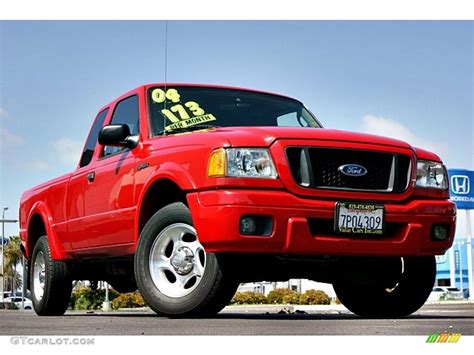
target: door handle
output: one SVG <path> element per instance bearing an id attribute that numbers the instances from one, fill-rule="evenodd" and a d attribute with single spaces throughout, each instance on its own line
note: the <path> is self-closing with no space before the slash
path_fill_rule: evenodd
<path id="1" fill-rule="evenodd" d="M 87 174 L 87 179 L 89 182 L 93 182 L 95 178 L 95 172 L 91 172 Z"/>

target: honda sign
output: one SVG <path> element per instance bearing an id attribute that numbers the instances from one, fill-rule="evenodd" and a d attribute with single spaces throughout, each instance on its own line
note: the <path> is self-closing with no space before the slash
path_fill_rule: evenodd
<path id="1" fill-rule="evenodd" d="M 451 199 L 455 202 L 458 209 L 474 209 L 474 171 L 467 170 L 461 169 L 449 169 L 450 183 L 450 191 Z"/>

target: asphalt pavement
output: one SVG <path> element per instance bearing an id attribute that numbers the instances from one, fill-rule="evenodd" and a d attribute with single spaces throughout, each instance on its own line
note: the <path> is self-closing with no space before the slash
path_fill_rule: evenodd
<path id="1" fill-rule="evenodd" d="M 202 319 L 169 319 L 158 316 L 148 309 L 132 310 L 123 310 L 107 312 L 68 311 L 63 317 L 40 317 L 31 311 L 0 310 L 0 335 L 424 335 L 446 332 L 467 335 L 474 335 L 474 304 L 458 303 L 427 305 L 411 316 L 401 319 L 386 319 L 368 320 L 357 317 L 340 305 L 328 306 L 229 306 L 214 318 Z"/>

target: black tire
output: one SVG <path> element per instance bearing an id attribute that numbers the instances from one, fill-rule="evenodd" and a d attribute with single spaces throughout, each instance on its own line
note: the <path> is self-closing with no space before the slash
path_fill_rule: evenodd
<path id="1" fill-rule="evenodd" d="M 52 259 L 48 241 L 46 236 L 42 236 L 38 240 L 34 248 L 31 261 L 31 266 L 29 270 L 31 283 L 30 284 L 33 304 L 33 308 L 38 315 L 43 316 L 59 316 L 64 314 L 68 307 L 72 289 L 72 282 L 67 264 L 63 261 L 56 261 Z M 42 254 L 44 261 L 44 285 L 42 297 L 39 290 L 35 288 L 39 286 L 35 282 L 35 262 L 40 260 Z"/>
<path id="2" fill-rule="evenodd" d="M 162 231 L 177 224 L 193 226 L 189 209 L 180 201 L 166 206 L 155 213 L 146 224 L 141 233 L 135 257 L 135 276 L 138 287 L 146 302 L 156 313 L 170 317 L 198 317 L 213 316 L 225 307 L 235 293 L 239 284 L 230 272 L 230 268 L 226 264 L 224 256 L 211 253 L 205 253 L 205 267 L 204 272 L 197 285 L 190 293 L 181 297 L 171 297 L 158 289 L 151 275 L 149 263 L 153 245 Z"/>
<path id="3" fill-rule="evenodd" d="M 427 300 L 434 284 L 436 273 L 436 264 L 434 255 L 429 257 L 411 257 L 383 259 L 374 259 L 361 265 L 350 263 L 346 265 L 333 285 L 337 296 L 342 304 L 352 312 L 364 318 L 398 318 L 407 316 L 418 310 Z M 368 277 L 364 280 L 350 278 L 354 276 L 353 270 L 362 272 Z"/>

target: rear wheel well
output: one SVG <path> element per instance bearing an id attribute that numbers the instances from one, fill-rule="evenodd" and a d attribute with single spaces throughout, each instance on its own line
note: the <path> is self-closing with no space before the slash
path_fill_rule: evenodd
<path id="1" fill-rule="evenodd" d="M 32 253 L 36 243 L 41 236 L 46 235 L 47 235 L 45 226 L 44 222 L 42 218 L 39 214 L 36 214 L 32 216 L 32 217 L 28 227 L 28 254 L 30 257 Z"/>
<path id="2" fill-rule="evenodd" d="M 143 200 L 140 211 L 138 235 L 140 234 L 143 228 L 152 215 L 158 211 L 158 210 L 167 205 L 174 202 L 181 202 L 187 205 L 186 194 L 179 186 L 172 181 L 167 179 L 160 179 L 153 183 L 148 189 Z"/>

